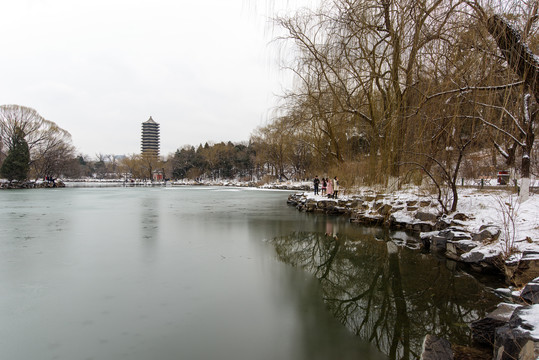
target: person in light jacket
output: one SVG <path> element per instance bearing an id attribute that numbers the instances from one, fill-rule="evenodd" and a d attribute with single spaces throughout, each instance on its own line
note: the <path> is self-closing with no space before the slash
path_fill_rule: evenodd
<path id="1" fill-rule="evenodd" d="M 326 179 L 327 183 L 327 192 L 328 198 L 332 198 L 333 196 L 333 181 L 328 178 Z"/>
<path id="2" fill-rule="evenodd" d="M 334 196 L 332 197 L 336 198 L 338 197 L 338 193 L 340 189 L 337 176 L 336 175 L 332 181 L 333 183 L 333 192 Z"/>

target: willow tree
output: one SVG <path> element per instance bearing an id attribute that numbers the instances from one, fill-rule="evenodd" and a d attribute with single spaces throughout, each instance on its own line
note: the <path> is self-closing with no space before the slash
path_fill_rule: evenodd
<path id="1" fill-rule="evenodd" d="M 289 160 L 289 156 L 291 152 L 293 139 L 286 118 L 278 118 L 271 123 L 263 127 L 258 128 L 252 135 L 250 141 L 253 145 L 256 151 L 255 163 L 259 166 L 265 169 L 264 173 L 268 173 L 275 177 L 287 179 L 291 176 L 290 170 L 292 166 Z"/>
<path id="2" fill-rule="evenodd" d="M 140 154 L 129 154 L 120 160 L 119 165 L 120 170 L 123 175 L 125 179 L 143 179 L 147 173 L 142 169 L 142 159 Z"/>
<path id="3" fill-rule="evenodd" d="M 319 11 L 304 10 L 291 16 L 277 18 L 277 24 L 287 32 L 282 38 L 292 42 L 299 54 L 290 66 L 302 85 L 291 92 L 313 101 L 321 108 L 318 112 L 329 118 L 346 114 L 352 121 L 352 127 L 346 130 L 347 134 L 363 133 L 370 141 L 371 159 L 378 159 L 386 179 L 398 177 L 406 144 L 416 108 L 412 102 L 416 85 L 421 79 L 421 75 L 432 66 L 426 59 L 436 44 L 451 42 L 458 33 L 454 30 L 463 22 L 461 11 L 466 7 L 465 1 L 417 0 L 396 1 L 390 0 L 337 0 L 324 2 Z"/>

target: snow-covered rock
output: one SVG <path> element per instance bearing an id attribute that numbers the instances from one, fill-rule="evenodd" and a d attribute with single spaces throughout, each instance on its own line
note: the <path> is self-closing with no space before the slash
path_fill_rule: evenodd
<path id="1" fill-rule="evenodd" d="M 507 324 L 496 329 L 494 345 L 494 358 L 502 360 L 516 359 L 529 360 L 533 360 L 539 358 L 539 352 L 534 351 L 539 343 L 539 305 L 529 305 L 531 306 L 520 307 L 515 310 Z"/>
<path id="2" fill-rule="evenodd" d="M 492 348 L 495 341 L 495 335 L 496 329 L 507 324 L 514 312 L 519 306 L 514 304 L 506 303 L 500 303 L 496 309 L 488 314 L 482 319 L 475 321 L 471 324 L 472 336 L 473 339 L 476 343 L 484 345 Z"/>

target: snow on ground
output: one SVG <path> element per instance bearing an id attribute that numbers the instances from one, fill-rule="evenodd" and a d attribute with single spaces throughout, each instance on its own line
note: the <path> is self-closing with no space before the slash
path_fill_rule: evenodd
<path id="1" fill-rule="evenodd" d="M 519 252 L 533 250 L 539 251 L 539 194 L 531 194 L 527 200 L 522 202 L 517 195 L 508 191 L 500 190 L 493 190 L 465 189 L 465 191 L 461 190 L 458 211 L 474 216 L 468 222 L 469 229 L 477 232 L 482 225 L 493 224 L 501 227 L 502 231 L 500 238 L 501 241 L 507 240 L 513 243 L 514 246 Z"/>

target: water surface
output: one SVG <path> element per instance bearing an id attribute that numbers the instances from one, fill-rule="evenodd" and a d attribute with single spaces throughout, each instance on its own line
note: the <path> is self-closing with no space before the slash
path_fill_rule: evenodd
<path id="1" fill-rule="evenodd" d="M 407 248 L 405 236 L 396 241 L 380 230 L 347 224 L 345 219 L 303 214 L 286 205 L 287 192 L 224 188 L 171 187 L 165 188 L 84 188 L 0 191 L 0 357 L 10 359 L 345 359 L 415 358 L 425 332 L 439 334 L 465 343 L 470 339 L 466 323 L 481 315 L 497 302 L 492 293 L 473 278 L 445 263 Z"/>

